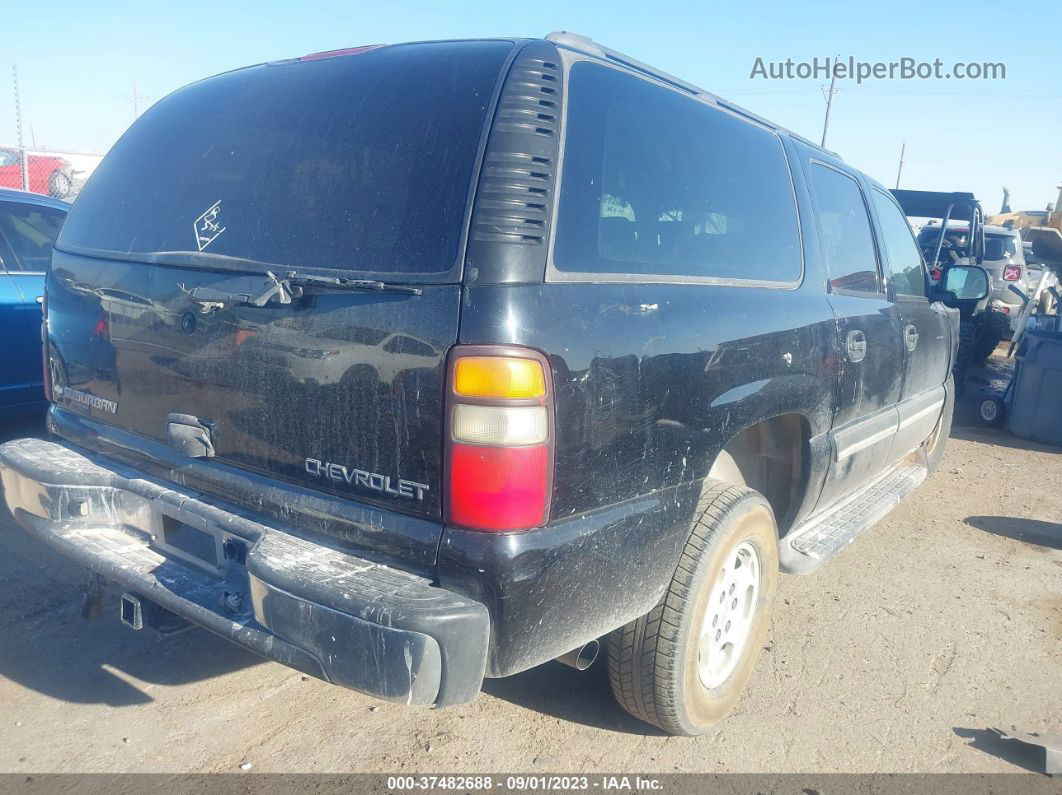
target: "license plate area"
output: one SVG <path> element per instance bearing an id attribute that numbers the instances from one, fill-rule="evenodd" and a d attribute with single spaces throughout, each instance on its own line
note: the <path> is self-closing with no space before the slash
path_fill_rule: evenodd
<path id="1" fill-rule="evenodd" d="M 214 534 L 188 524 L 175 517 L 163 513 L 161 517 L 161 533 L 159 546 L 181 558 L 216 571 L 222 559 L 220 539 Z"/>
<path id="2" fill-rule="evenodd" d="M 151 546 L 168 558 L 178 561 L 220 578 L 226 578 L 232 563 L 242 564 L 246 556 L 247 542 L 242 539 L 224 532 L 203 518 L 168 505 L 155 505 L 154 530 L 152 534 Z"/>

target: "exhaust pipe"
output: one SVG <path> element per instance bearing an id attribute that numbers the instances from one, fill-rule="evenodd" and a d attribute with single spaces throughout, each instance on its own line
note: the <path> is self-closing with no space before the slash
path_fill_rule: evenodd
<path id="1" fill-rule="evenodd" d="M 557 661 L 569 666 L 579 671 L 583 671 L 589 668 L 595 661 L 600 651 L 600 645 L 599 641 L 595 639 L 587 643 L 582 646 L 556 658 Z"/>

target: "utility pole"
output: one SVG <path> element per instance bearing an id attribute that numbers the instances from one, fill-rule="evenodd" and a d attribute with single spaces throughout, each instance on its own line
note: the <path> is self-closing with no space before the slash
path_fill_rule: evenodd
<path id="1" fill-rule="evenodd" d="M 839 54 L 836 59 L 832 64 L 830 85 L 826 97 L 826 109 L 821 144 L 824 149 L 826 142 L 829 122 L 832 106 L 833 98 L 836 93 L 835 85 L 836 81 L 836 61 L 839 60 Z"/>
<path id="2" fill-rule="evenodd" d="M 132 102 L 134 121 L 136 121 L 139 117 L 139 108 L 141 100 L 148 99 L 139 93 L 137 81 L 134 77 L 133 82 L 133 89 L 131 95 L 125 95 L 126 99 Z"/>
<path id="3" fill-rule="evenodd" d="M 896 180 L 895 188 L 899 190 L 901 176 L 904 163 L 905 149 L 906 145 L 904 141 L 901 150 L 899 164 Z"/>
<path id="4" fill-rule="evenodd" d="M 23 132 L 21 115 L 19 83 L 17 69 L 17 65 L 13 65 L 14 96 L 17 137 L 17 146 L 20 154 L 21 166 L 22 189 L 28 191 L 29 187 L 28 159 L 23 140 Z"/>
<path id="5" fill-rule="evenodd" d="M 133 122 L 140 118 L 140 104 L 145 100 L 150 100 L 152 97 L 144 97 L 136 83 L 136 77 L 133 78 L 133 94 L 126 93 L 122 95 L 133 104 Z"/>

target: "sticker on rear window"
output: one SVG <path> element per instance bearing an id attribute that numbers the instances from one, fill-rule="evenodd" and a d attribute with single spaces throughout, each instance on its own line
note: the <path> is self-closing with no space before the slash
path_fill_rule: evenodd
<path id="1" fill-rule="evenodd" d="M 226 229 L 219 224 L 221 200 L 219 200 L 195 220 L 194 227 L 198 249 L 201 253 Z"/>

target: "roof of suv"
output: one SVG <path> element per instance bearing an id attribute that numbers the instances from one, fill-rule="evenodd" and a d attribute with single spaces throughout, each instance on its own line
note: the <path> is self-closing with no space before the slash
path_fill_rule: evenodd
<path id="1" fill-rule="evenodd" d="M 840 159 L 838 154 L 719 96 L 624 54 L 609 48 L 583 35 L 567 31 L 554 31 L 544 38 L 557 46 L 584 54 L 602 62 L 621 65 L 630 70 L 649 76 L 698 96 L 706 98 L 718 105 L 777 131 L 782 132 L 806 145 Z"/>
<path id="2" fill-rule="evenodd" d="M 576 52 L 602 62 L 621 66 L 631 71 L 657 79 L 696 96 L 703 97 L 718 105 L 799 141 L 804 144 L 840 160 L 838 154 L 808 139 L 732 102 L 672 75 L 605 46 L 584 35 L 567 31 L 554 31 L 543 38 L 558 47 Z M 333 50 L 302 56 L 301 60 L 359 53 L 380 47 L 397 45 L 368 45 Z M 503 40 L 523 42 L 532 41 L 536 39 L 520 38 L 507 39 L 501 36 Z M 400 44 L 423 43 L 419 42 L 404 42 Z"/>

